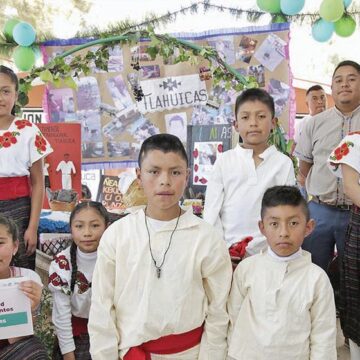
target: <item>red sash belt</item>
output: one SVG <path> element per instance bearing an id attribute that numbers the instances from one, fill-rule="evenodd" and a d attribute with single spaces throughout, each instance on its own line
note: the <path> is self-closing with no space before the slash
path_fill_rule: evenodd
<path id="1" fill-rule="evenodd" d="M 151 360 L 151 353 L 164 355 L 169 354 L 175 354 L 189 349 L 195 346 L 200 343 L 203 331 L 203 326 L 202 326 L 187 332 L 180 334 L 164 336 L 156 340 L 152 340 L 135 347 L 130 348 L 126 354 L 123 360 Z"/>
<path id="2" fill-rule="evenodd" d="M 21 177 L 0 177 L 0 200 L 11 200 L 23 197 L 30 196 L 30 191 L 29 180 L 28 176 L 23 176 Z"/>
<path id="3" fill-rule="evenodd" d="M 72 323 L 73 336 L 78 336 L 82 334 L 86 334 L 88 333 L 88 329 L 87 327 L 88 323 L 88 319 L 86 318 L 82 318 L 74 316 L 73 315 L 71 319 Z"/>

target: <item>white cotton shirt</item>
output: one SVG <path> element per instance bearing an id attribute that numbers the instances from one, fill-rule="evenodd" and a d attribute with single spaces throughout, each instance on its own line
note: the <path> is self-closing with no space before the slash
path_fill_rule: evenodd
<path id="1" fill-rule="evenodd" d="M 78 273 L 73 293 L 70 292 L 72 267 L 70 253 L 70 247 L 69 247 L 56 255 L 50 265 L 49 272 L 49 283 L 48 287 L 53 296 L 53 300 L 52 321 L 55 327 L 61 353 L 64 354 L 75 350 L 75 345 L 73 337 L 71 319 L 72 315 L 82 318 L 88 318 L 91 300 L 91 283 L 96 260 L 98 252 L 84 253 L 78 247 L 76 253 L 76 261 Z"/>
<path id="2" fill-rule="evenodd" d="M 285 262 L 279 261 L 271 256 L 267 252 L 247 258 L 240 263 L 236 269 L 228 302 L 228 310 L 230 318 L 230 324 L 228 336 L 228 355 L 232 358 L 238 360 L 277 360 L 281 359 L 292 360 L 336 360 L 336 314 L 333 291 L 327 275 L 321 268 L 311 262 L 311 254 L 303 250 L 301 257 Z"/>
<path id="3" fill-rule="evenodd" d="M 312 116 L 311 115 L 307 115 L 300 119 L 295 119 L 294 130 L 294 142 L 297 143 L 298 143 L 303 128 L 306 123 Z"/>
<path id="4" fill-rule="evenodd" d="M 72 171 L 75 175 L 76 172 L 75 167 L 72 161 L 69 161 L 67 162 L 63 160 L 57 165 L 56 171 L 61 171 L 62 173 L 62 175 L 71 175 Z"/>
<path id="5" fill-rule="evenodd" d="M 225 244 L 217 232 L 208 224 L 193 214 L 191 208 L 181 216 L 163 265 L 161 277 L 157 278 L 156 271 L 150 254 L 148 236 L 145 225 L 145 215 L 142 209 L 115 222 L 104 233 L 98 249 L 98 258 L 93 277 L 93 293 L 88 326 L 91 346 L 90 351 L 93 360 L 117 360 L 125 355 L 129 348 L 167 335 L 184 333 L 199 327 L 205 322 L 205 327 L 197 360 L 224 360 L 226 356 L 226 336 L 228 325 L 228 316 L 226 310 L 226 304 L 232 276 L 231 261 Z M 165 250 L 169 243 L 169 238 L 176 224 L 177 217 L 160 228 L 151 230 L 151 245 L 154 255 L 162 259 Z"/>
<path id="6" fill-rule="evenodd" d="M 259 252 L 267 246 L 265 237 L 261 234 L 257 224 L 260 219 L 261 202 L 264 193 L 267 188 L 277 185 L 295 185 L 295 178 L 293 165 L 290 158 L 276 150 L 275 146 L 268 147 L 260 156 L 263 160 L 256 168 L 253 158 L 253 150 L 243 148 L 239 144 L 235 148 L 220 154 L 214 165 L 212 175 L 208 183 L 206 191 L 204 214 L 204 219 L 218 229 L 223 235 L 228 247 L 248 236 L 255 238 L 247 245 L 247 252 L 251 255 Z"/>
<path id="7" fill-rule="evenodd" d="M 37 283 L 42 286 L 43 286 L 40 276 L 34 271 L 30 269 L 25 268 L 15 267 L 11 266 L 10 269 L 11 273 L 11 277 L 24 277 L 28 280 L 31 280 Z"/>
<path id="8" fill-rule="evenodd" d="M 9 177 L 30 176 L 30 168 L 34 162 L 48 155 L 53 151 L 50 145 L 44 137 L 37 126 L 26 120 L 20 120 L 15 118 L 11 124 L 8 130 L 0 130 L 0 177 Z"/>

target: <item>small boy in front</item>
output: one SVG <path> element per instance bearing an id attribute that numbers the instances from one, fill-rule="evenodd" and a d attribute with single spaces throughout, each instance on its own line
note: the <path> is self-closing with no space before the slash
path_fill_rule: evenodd
<path id="1" fill-rule="evenodd" d="M 228 304 L 230 323 L 228 338 L 228 360 L 336 360 L 336 315 L 333 291 L 326 273 L 319 267 L 311 262 L 311 254 L 301 249 L 304 237 L 310 234 L 314 227 L 314 221 L 309 218 L 309 212 L 306 201 L 295 186 L 275 186 L 266 191 L 262 201 L 259 228 L 268 241 L 268 251 L 245 259 L 236 267 Z"/>
<path id="2" fill-rule="evenodd" d="M 291 159 L 277 150 L 274 145 L 270 146 L 268 140 L 271 131 L 275 125 L 275 111 L 273 98 L 263 89 L 247 89 L 236 98 L 235 109 L 236 119 L 234 125 L 242 140 L 242 144 L 238 144 L 235 148 L 220 154 L 214 165 L 211 177 L 207 185 L 204 212 L 204 219 L 211 224 L 216 226 L 223 235 L 228 247 L 249 236 L 253 237 L 246 250 L 249 255 L 253 255 L 266 247 L 266 241 L 259 231 L 258 224 L 260 217 L 260 207 L 262 196 L 267 188 L 277 185 L 295 185 L 294 169 Z"/>
<path id="3" fill-rule="evenodd" d="M 158 360 L 174 359 L 179 360 L 225 360 L 227 351 L 228 315 L 226 309 L 232 274 L 231 263 L 225 243 L 215 229 L 194 215 L 191 207 L 186 211 L 178 205 L 189 177 L 188 160 L 184 147 L 178 137 L 168 134 L 158 134 L 146 139 L 141 146 L 137 174 L 147 199 L 146 207 L 115 222 L 106 230 L 100 242 L 97 261 L 93 277 L 92 298 L 89 321 L 90 349 L 93 360 L 143 360 L 147 359 Z"/>

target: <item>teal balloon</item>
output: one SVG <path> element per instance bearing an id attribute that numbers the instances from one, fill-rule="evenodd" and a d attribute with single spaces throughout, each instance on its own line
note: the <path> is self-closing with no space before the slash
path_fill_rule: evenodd
<path id="1" fill-rule="evenodd" d="M 330 22 L 334 22 L 340 19 L 342 16 L 344 12 L 344 5 L 343 0 L 323 0 L 320 7 L 319 13 L 321 17 L 325 20 Z"/>
<path id="2" fill-rule="evenodd" d="M 350 5 L 352 1 L 353 0 L 343 0 L 344 6 L 346 8 L 348 8 Z"/>
<path id="3" fill-rule="evenodd" d="M 20 23 L 20 20 L 16 19 L 10 19 L 6 21 L 3 28 L 3 33 L 7 41 L 12 42 L 13 40 L 13 30 L 16 25 Z"/>
<path id="4" fill-rule="evenodd" d="M 281 13 L 280 0 L 257 0 L 257 4 L 260 9 L 266 12 L 273 13 Z"/>
<path id="5" fill-rule="evenodd" d="M 352 16 L 348 15 L 344 15 L 342 18 L 334 23 L 334 27 L 335 33 L 339 36 L 343 37 L 347 37 L 351 36 L 354 32 L 356 27 L 356 23 Z"/>
<path id="6" fill-rule="evenodd" d="M 36 37 L 36 33 L 33 27 L 29 24 L 25 22 L 21 22 L 15 26 L 13 30 L 13 37 L 16 43 L 22 46 L 29 46 L 34 42 Z"/>
<path id="7" fill-rule="evenodd" d="M 295 15 L 299 13 L 303 8 L 305 3 L 305 0 L 281 0 L 280 3 L 282 12 L 287 15 Z"/>
<path id="8" fill-rule="evenodd" d="M 319 19 L 313 24 L 312 29 L 312 35 L 315 40 L 319 42 L 325 42 L 329 40 L 331 38 L 334 31 L 334 23 L 330 22 L 328 22 L 322 19 Z"/>
<path id="9" fill-rule="evenodd" d="M 14 62 L 18 69 L 22 71 L 28 71 L 32 68 L 35 63 L 35 54 L 31 47 L 27 47 L 19 46 L 14 50 L 13 55 Z"/>

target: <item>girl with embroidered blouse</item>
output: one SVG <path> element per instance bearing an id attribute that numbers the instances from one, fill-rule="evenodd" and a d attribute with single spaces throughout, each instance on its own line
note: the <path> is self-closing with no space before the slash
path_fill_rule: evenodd
<path id="1" fill-rule="evenodd" d="M 35 269 L 35 251 L 37 243 L 37 232 L 40 214 L 43 202 L 44 190 L 43 158 L 53 151 L 49 144 L 37 127 L 29 121 L 16 118 L 14 109 L 18 94 L 18 78 L 11 69 L 1 65 L 0 70 L 0 215 L 13 219 L 18 227 L 19 231 L 19 248 L 14 261 L 15 265 L 31 269 Z"/>
<path id="2" fill-rule="evenodd" d="M 360 131 L 356 131 L 348 134 L 331 153 L 328 160 L 329 166 L 335 176 L 343 178 L 344 190 L 346 195 L 353 203 L 350 215 L 350 219 L 346 234 L 345 245 L 340 274 L 340 298 L 339 303 L 340 321 L 344 336 L 349 339 L 350 351 L 350 356 L 351 360 L 360 359 L 360 252 Z"/>
<path id="3" fill-rule="evenodd" d="M 97 256 L 97 250 L 100 239 L 108 224 L 109 220 L 108 214 L 103 205 L 97 202 L 90 201 L 77 204 L 70 216 L 70 226 L 73 242 L 71 246 L 56 255 L 50 266 L 49 273 L 49 288 L 53 296 L 53 303 L 52 320 L 55 328 L 59 346 L 55 347 L 53 359 L 76 360 L 91 359 L 89 351 L 89 338 L 87 326 L 91 297 L 91 285 L 93 272 Z"/>
<path id="4" fill-rule="evenodd" d="M 19 245 L 18 236 L 18 230 L 15 223 L 10 219 L 0 215 L 0 280 L 18 277 L 24 277 L 24 281 L 19 284 L 19 288 L 30 300 L 32 313 L 35 314 L 39 306 L 42 292 L 42 285 L 40 277 L 32 270 L 25 268 L 10 266 L 13 257 L 18 250 Z M 34 336 L 24 336 L 0 340 L 0 359 L 7 360 L 16 360 L 20 359 L 33 360 L 46 360 L 48 359 L 46 350 L 40 341 Z"/>

